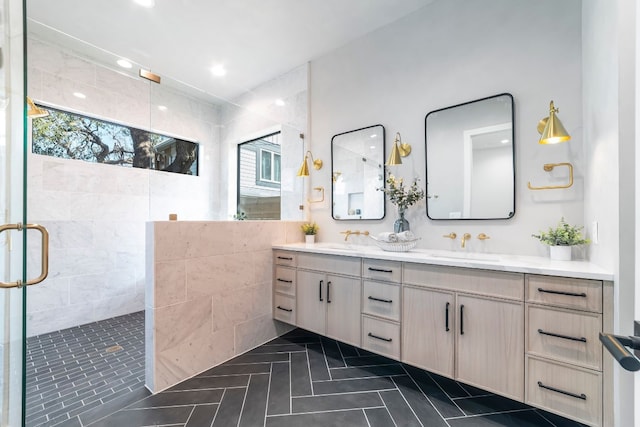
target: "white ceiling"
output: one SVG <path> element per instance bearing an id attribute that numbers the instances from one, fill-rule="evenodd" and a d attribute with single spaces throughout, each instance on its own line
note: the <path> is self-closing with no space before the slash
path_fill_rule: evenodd
<path id="1" fill-rule="evenodd" d="M 100 47 L 101 54 L 91 53 L 96 58 L 113 60 L 113 55 L 123 57 L 164 77 L 176 80 L 223 99 L 231 99 L 237 95 L 415 11 L 435 0 L 156 0 L 154 8 L 145 8 L 129 0 L 27 0 L 28 31 L 36 36 L 86 52 L 88 47 Z M 225 77 L 214 77 L 210 71 L 213 65 L 223 64 L 228 71 Z"/>

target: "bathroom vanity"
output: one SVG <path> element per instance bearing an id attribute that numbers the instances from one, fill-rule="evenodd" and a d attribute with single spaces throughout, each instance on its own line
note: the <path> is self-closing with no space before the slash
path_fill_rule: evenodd
<path id="1" fill-rule="evenodd" d="M 273 315 L 276 319 L 468 384 L 502 395 L 592 426 L 612 425 L 612 404 L 603 396 L 611 396 L 613 363 L 610 357 L 605 358 L 598 337 L 599 332 L 612 330 L 613 275 L 589 263 L 552 261 L 542 258 L 420 250 L 405 253 L 385 252 L 370 246 L 350 247 L 337 244 L 293 245 L 274 246 Z"/>

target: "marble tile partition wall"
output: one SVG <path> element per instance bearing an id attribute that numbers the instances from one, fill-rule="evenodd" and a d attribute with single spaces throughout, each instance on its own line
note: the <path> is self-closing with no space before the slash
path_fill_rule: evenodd
<path id="1" fill-rule="evenodd" d="M 183 94 L 169 87 L 150 83 L 133 75 L 111 69 L 63 48 L 41 40 L 28 38 L 28 94 L 36 100 L 64 109 L 200 142 L 200 177 L 190 176 L 62 159 L 32 154 L 28 154 L 28 219 L 47 226 L 51 234 L 50 257 L 50 274 L 45 282 L 28 290 L 27 329 L 30 336 L 104 319 L 144 309 L 145 247 L 145 223 L 151 219 L 166 219 L 169 212 L 177 213 L 180 219 L 217 219 L 219 208 L 218 172 L 212 165 L 219 163 L 218 122 L 218 107 Z M 39 269 L 39 235 L 32 233 L 28 261 L 30 276 L 37 276 Z M 75 91 L 85 93 L 86 100 L 72 96 Z M 167 106 L 165 113 L 159 110 L 157 105 Z"/>
<path id="2" fill-rule="evenodd" d="M 146 345 L 146 386 L 155 393 L 259 345 L 291 329 L 291 327 L 272 319 L 271 287 L 272 283 L 272 245 L 281 242 L 300 242 L 304 240 L 300 228 L 301 221 L 229 221 L 211 222 L 189 221 L 147 222 L 146 231 L 147 260 L 145 311 Z"/>

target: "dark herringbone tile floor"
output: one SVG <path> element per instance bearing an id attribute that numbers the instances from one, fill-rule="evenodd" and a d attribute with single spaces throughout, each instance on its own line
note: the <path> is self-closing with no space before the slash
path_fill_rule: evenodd
<path id="1" fill-rule="evenodd" d="M 510 426 L 519 427 L 567 427 L 580 425 L 571 421 L 483 391 L 305 331 L 299 329 L 183 382 L 162 393 L 147 397 L 109 416 L 89 425 L 95 427 L 171 426 L 176 427 L 329 427 L 399 427 L 412 426 L 435 427 L 439 426 L 456 427 Z"/>

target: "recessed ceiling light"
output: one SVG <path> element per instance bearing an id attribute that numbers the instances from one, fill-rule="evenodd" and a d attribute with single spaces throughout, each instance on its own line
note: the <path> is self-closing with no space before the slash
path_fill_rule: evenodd
<path id="1" fill-rule="evenodd" d="M 211 70 L 212 74 L 217 77 L 221 77 L 225 75 L 226 75 L 227 71 L 224 67 L 223 65 L 217 65 L 211 68 Z"/>
<path id="2" fill-rule="evenodd" d="M 73 95 L 78 98 L 83 99 L 87 98 L 86 97 L 86 95 L 80 92 L 74 92 Z"/>
<path id="3" fill-rule="evenodd" d="M 376 148 L 377 147 L 373 145 L 371 146 L 370 147 L 371 150 L 375 150 Z"/>
<path id="4" fill-rule="evenodd" d="M 117 62 L 117 64 L 121 67 L 129 69 L 132 68 L 132 63 L 125 59 L 119 59 Z"/>
<path id="5" fill-rule="evenodd" d="M 163 105 L 159 105 L 158 108 L 161 111 L 167 111 L 168 108 L 167 107 Z"/>
<path id="6" fill-rule="evenodd" d="M 369 137 L 373 138 L 377 137 L 377 134 L 373 134 Z"/>
<path id="7" fill-rule="evenodd" d="M 148 8 L 151 8 L 155 6 L 155 0 L 134 0 L 134 2 L 141 6 Z"/>
<path id="8" fill-rule="evenodd" d="M 505 144 L 509 143 L 509 139 L 504 139 L 500 141 L 501 143 Z"/>
<path id="9" fill-rule="evenodd" d="M 280 106 L 285 106 L 285 104 L 284 100 L 283 100 L 279 98 L 274 101 L 274 102 L 275 105 Z"/>

